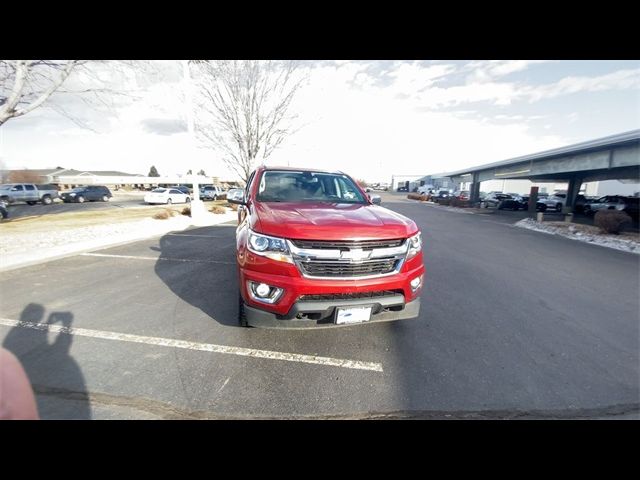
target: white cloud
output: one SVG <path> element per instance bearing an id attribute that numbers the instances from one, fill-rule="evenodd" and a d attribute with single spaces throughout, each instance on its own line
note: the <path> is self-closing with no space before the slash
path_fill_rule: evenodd
<path id="1" fill-rule="evenodd" d="M 635 89 L 640 89 L 640 68 L 621 70 L 594 77 L 576 77 L 570 76 L 562 79 L 556 83 L 523 88 L 523 96 L 527 97 L 529 102 L 534 102 L 543 99 L 549 99 L 564 95 L 582 92 L 592 92 L 608 90 Z"/>

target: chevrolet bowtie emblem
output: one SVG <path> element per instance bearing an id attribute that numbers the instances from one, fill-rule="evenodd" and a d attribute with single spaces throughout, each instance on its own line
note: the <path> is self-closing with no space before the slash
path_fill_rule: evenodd
<path id="1" fill-rule="evenodd" d="M 370 258 L 371 251 L 365 251 L 360 248 L 356 248 L 341 252 L 341 259 L 347 259 L 353 261 L 359 261 Z"/>

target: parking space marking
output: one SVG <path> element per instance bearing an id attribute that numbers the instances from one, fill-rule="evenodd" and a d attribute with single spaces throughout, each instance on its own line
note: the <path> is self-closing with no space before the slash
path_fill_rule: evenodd
<path id="1" fill-rule="evenodd" d="M 215 238 L 227 238 L 225 237 L 209 235 L 189 234 L 174 233 L 170 233 L 166 235 L 168 235 L 172 236 L 187 237 L 196 237 Z"/>
<path id="2" fill-rule="evenodd" d="M 137 256 L 129 255 L 104 254 L 96 253 L 82 253 L 81 256 L 103 257 L 110 258 L 134 259 L 141 260 L 151 260 L 155 261 L 159 260 L 180 262 L 203 263 L 211 263 L 218 264 L 235 265 L 234 262 L 219 261 L 215 260 L 199 259 L 188 259 L 168 257 Z"/>
<path id="3" fill-rule="evenodd" d="M 3 318 L 0 318 L 0 325 L 11 327 L 17 327 L 78 336 L 143 344 L 217 353 L 257 358 L 330 366 L 350 369 L 383 372 L 382 364 L 378 363 L 301 354 L 281 352 L 194 342 L 158 337 L 142 336 L 138 335 L 54 325 L 26 322 Z"/>

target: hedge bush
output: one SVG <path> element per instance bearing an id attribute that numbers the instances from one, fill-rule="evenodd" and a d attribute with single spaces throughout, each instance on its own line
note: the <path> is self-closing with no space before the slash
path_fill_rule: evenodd
<path id="1" fill-rule="evenodd" d="M 471 205 L 469 200 L 462 200 L 456 197 L 452 197 L 450 201 L 450 205 L 454 207 L 460 207 L 464 208 L 472 206 Z"/>
<path id="2" fill-rule="evenodd" d="M 596 212 L 594 219 L 594 225 L 600 228 L 605 233 L 617 234 L 622 230 L 623 226 L 632 222 L 631 218 L 627 213 L 616 210 L 601 210 Z"/>
<path id="3" fill-rule="evenodd" d="M 212 206 L 214 207 L 210 208 L 210 212 L 214 213 L 215 214 L 222 214 L 226 213 L 226 209 L 224 207 L 218 206 Z"/>
<path id="4" fill-rule="evenodd" d="M 418 200 L 422 201 L 426 201 L 428 198 L 429 197 L 425 194 L 411 193 L 410 192 L 407 196 L 408 199 Z"/>
<path id="5" fill-rule="evenodd" d="M 177 212 L 171 209 L 167 208 L 163 210 L 155 214 L 154 214 L 152 218 L 157 219 L 167 219 L 176 215 L 178 213 Z"/>

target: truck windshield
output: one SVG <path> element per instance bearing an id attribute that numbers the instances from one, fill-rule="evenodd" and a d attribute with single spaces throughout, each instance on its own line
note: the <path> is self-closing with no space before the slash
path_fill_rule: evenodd
<path id="1" fill-rule="evenodd" d="M 322 202 L 358 204 L 367 204 L 363 195 L 352 180 L 347 175 L 315 172 L 275 171 L 265 171 L 261 178 L 257 197 L 257 201 L 268 202 Z"/>

